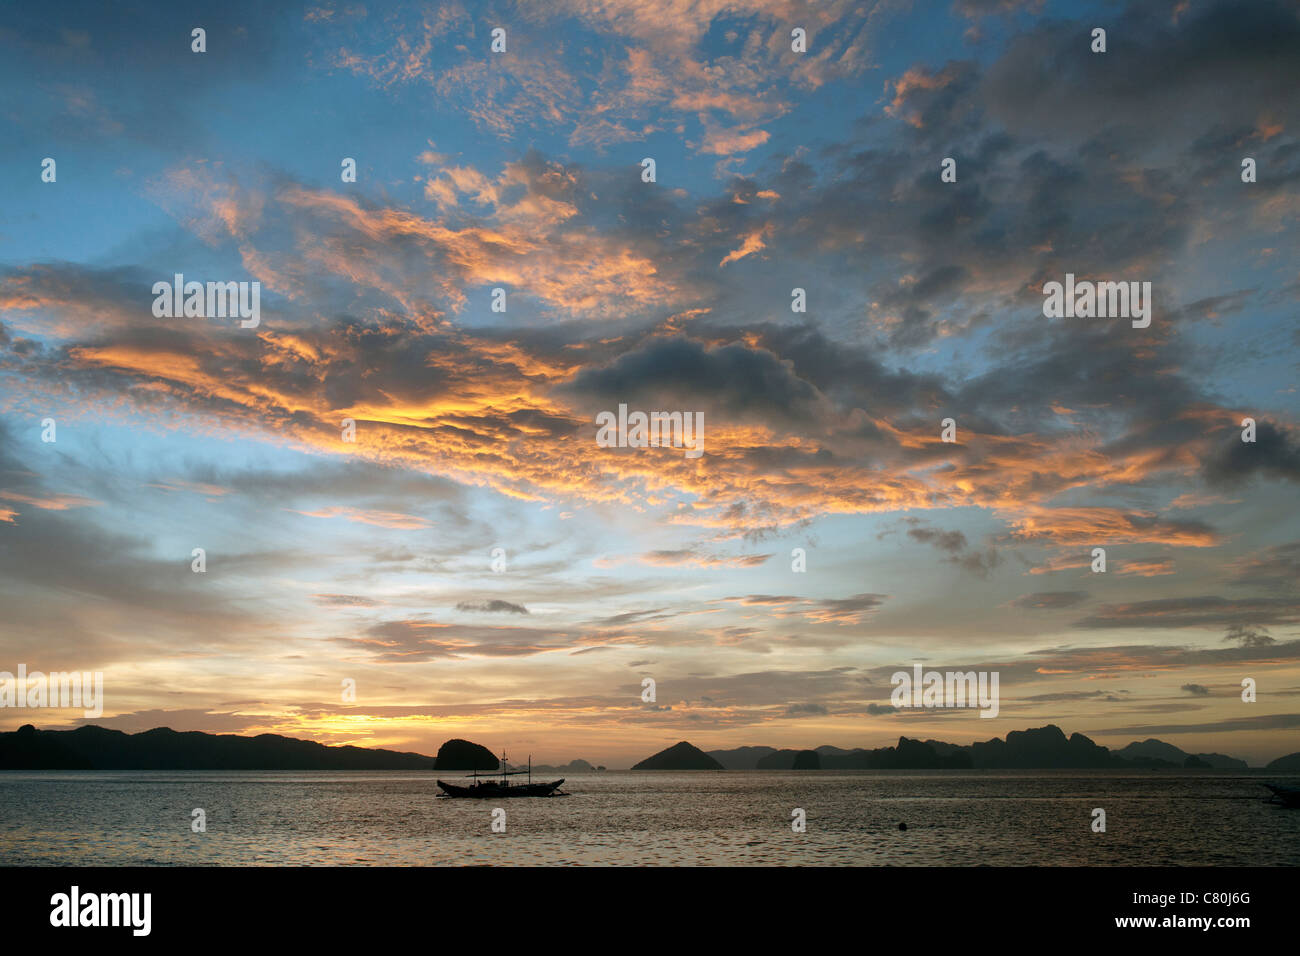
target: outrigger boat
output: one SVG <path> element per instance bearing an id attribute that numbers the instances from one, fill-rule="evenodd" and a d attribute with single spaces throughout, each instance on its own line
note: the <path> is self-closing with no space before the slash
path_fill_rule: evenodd
<path id="1" fill-rule="evenodd" d="M 1300 808 L 1300 788 L 1269 784 L 1262 784 L 1274 794 L 1267 802 L 1277 803 L 1290 808 Z"/>
<path id="2" fill-rule="evenodd" d="M 444 797 L 491 799 L 504 798 L 566 796 L 565 792 L 557 790 L 565 779 L 544 783 L 532 783 L 531 778 L 531 755 L 527 770 L 509 770 L 504 751 L 501 760 L 501 770 L 484 773 L 475 772 L 465 776 L 475 778 L 475 782 L 467 786 L 451 784 L 439 779 L 435 783 L 442 789 Z M 528 774 L 528 782 L 512 784 L 507 777 Z M 480 777 L 488 778 L 480 781 Z"/>

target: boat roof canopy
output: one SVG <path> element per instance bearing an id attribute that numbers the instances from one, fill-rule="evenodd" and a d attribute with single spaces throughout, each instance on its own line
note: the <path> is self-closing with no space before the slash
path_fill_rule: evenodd
<path id="1" fill-rule="evenodd" d="M 477 771 L 465 776 L 470 777 L 486 776 L 491 777 L 515 775 L 520 775 L 530 772 L 527 770 L 517 770 L 513 771 Z"/>

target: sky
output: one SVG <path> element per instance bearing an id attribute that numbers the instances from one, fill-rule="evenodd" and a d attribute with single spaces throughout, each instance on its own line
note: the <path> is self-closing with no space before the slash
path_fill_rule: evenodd
<path id="1" fill-rule="evenodd" d="M 0 670 L 103 672 L 104 711 L 0 709 L 0 728 L 99 726 L 288 736 L 429 753 L 454 736 L 523 758 L 626 766 L 683 738 L 703 747 L 877 747 L 907 736 L 967 743 L 1050 722 L 1114 748 L 1147 737 L 1261 763 L 1300 749 L 1300 431 L 1296 390 L 1300 285 L 1300 14 L 1292 3 L 783 0 L 577 0 L 474 4 L 183 2 L 5 4 L 0 22 Z M 892 707 L 892 674 L 924 668 L 998 673 L 1000 712 Z M 620 408 L 702 414 L 705 452 L 601 445 L 596 416 Z M 1151 283 L 1151 321 L 1044 315 L 1045 283 L 1082 280 Z M 259 282 L 260 320 L 155 315 L 155 282 Z"/>

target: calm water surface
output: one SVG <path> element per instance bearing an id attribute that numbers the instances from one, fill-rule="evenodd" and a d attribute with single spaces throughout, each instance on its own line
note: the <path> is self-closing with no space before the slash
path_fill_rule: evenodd
<path id="1" fill-rule="evenodd" d="M 1260 780 L 1300 785 L 1297 774 L 1061 771 L 610 773 L 573 776 L 565 785 L 570 797 L 492 801 L 436 799 L 433 775 L 402 772 L 0 772 L 0 865 L 342 865 L 537 864 L 888 865 L 1300 865 L 1300 812 L 1266 804 Z M 507 810 L 507 832 L 491 833 L 491 810 L 499 806 Z M 190 832 L 191 809 L 206 809 L 207 833 Z M 1106 809 L 1107 833 L 1090 832 L 1093 807 Z M 807 810 L 807 833 L 791 832 L 791 809 Z"/>

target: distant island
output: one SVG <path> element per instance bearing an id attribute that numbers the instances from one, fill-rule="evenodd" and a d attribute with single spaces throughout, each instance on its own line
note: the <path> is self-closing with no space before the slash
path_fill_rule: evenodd
<path id="1" fill-rule="evenodd" d="M 440 748 L 435 761 L 436 770 L 445 770 L 489 771 L 497 769 L 500 763 L 497 757 L 484 746 L 461 739 L 447 740 Z M 385 751 L 375 751 L 381 753 L 389 753 Z"/>
<path id="2" fill-rule="evenodd" d="M 725 769 L 737 770 L 870 769 L 1083 769 L 1124 768 L 1159 769 L 1250 769 L 1245 761 L 1218 753 L 1188 753 L 1175 746 L 1153 738 L 1130 744 L 1114 753 L 1078 732 L 1067 737 L 1058 726 L 1051 725 L 1008 733 L 1005 740 L 997 738 L 964 746 L 935 740 L 922 741 L 901 736 L 895 746 L 871 749 L 821 746 L 813 750 L 778 749 L 756 745 L 705 753 Z M 1279 771 L 1300 770 L 1300 753 L 1274 760 L 1266 769 Z M 691 767 L 659 766 L 654 769 L 695 769 Z M 670 750 L 649 759 L 665 759 Z"/>
<path id="3" fill-rule="evenodd" d="M 1296 752 L 1276 759 L 1268 764 L 1265 769 L 1270 771 L 1291 772 L 1300 772 L 1300 752 Z"/>
<path id="4" fill-rule="evenodd" d="M 606 770 L 604 766 L 596 767 L 585 760 L 576 759 L 566 764 L 557 766 L 551 765 L 533 765 L 531 769 L 534 773 L 553 774 L 563 774 L 592 773 Z"/>
<path id="5" fill-rule="evenodd" d="M 1145 741 L 1132 743 L 1116 752 L 1117 756 L 1130 760 L 1150 759 L 1167 763 L 1174 766 L 1221 769 L 1248 769 L 1248 765 L 1245 761 L 1216 753 L 1206 753 L 1190 754 L 1170 744 L 1151 738 Z"/>
<path id="6" fill-rule="evenodd" d="M 634 765 L 631 770 L 719 770 L 726 769 L 717 760 L 684 740 Z"/>
<path id="7" fill-rule="evenodd" d="M 481 744 L 455 738 L 438 747 L 438 756 L 344 745 L 337 747 L 270 733 L 247 737 L 230 734 L 204 734 L 200 731 L 178 732 L 164 726 L 134 734 L 91 725 L 73 730 L 38 730 L 30 722 L 11 732 L 0 732 L 0 770 L 487 770 L 498 770 L 500 758 Z M 533 766 L 534 773 L 591 774 L 605 769 L 577 759 L 559 767 Z"/>
<path id="8" fill-rule="evenodd" d="M 435 757 L 415 753 L 349 746 L 333 746 L 269 733 L 251 737 L 175 731 L 166 727 L 133 734 L 90 725 L 70 730 L 39 730 L 29 723 L 16 731 L 0 733 L 0 770 L 397 770 L 494 771 L 500 767 L 500 759 L 483 745 L 459 738 L 443 742 Z M 533 766 L 534 772 L 569 774 L 605 771 L 581 759 L 559 767 Z"/>
<path id="9" fill-rule="evenodd" d="M 499 768 L 499 759 L 485 746 L 458 738 L 446 741 L 435 756 L 352 746 L 334 746 L 271 734 L 250 737 L 157 729 L 131 734 L 91 725 L 71 730 L 39 730 L 30 724 L 0 735 L 0 770 L 404 770 L 485 771 Z M 825 746 L 802 750 L 752 746 L 706 752 L 684 740 L 633 765 L 633 770 L 668 770 L 1039 769 L 1249 769 L 1245 761 L 1218 753 L 1191 753 L 1153 738 L 1112 751 L 1077 732 L 1067 737 L 1058 726 L 1046 725 L 967 745 L 900 737 L 896 745 L 872 749 Z M 557 766 L 534 765 L 533 772 L 571 775 L 604 771 L 583 759 Z M 1273 760 L 1264 769 L 1276 772 L 1300 772 L 1299 751 Z"/>
<path id="10" fill-rule="evenodd" d="M 445 745 L 456 766 L 444 769 L 435 758 L 419 754 L 345 746 L 329 746 L 314 742 L 269 734 L 251 737 L 175 731 L 164 727 L 134 734 L 90 725 L 67 731 L 43 731 L 26 724 L 17 731 L 0 734 L 0 770 L 402 770 L 477 769 L 466 764 L 479 750 L 491 760 L 490 770 L 498 765 L 487 749 L 464 741 L 450 741 Z"/>

